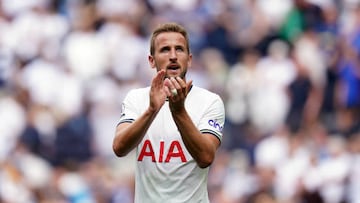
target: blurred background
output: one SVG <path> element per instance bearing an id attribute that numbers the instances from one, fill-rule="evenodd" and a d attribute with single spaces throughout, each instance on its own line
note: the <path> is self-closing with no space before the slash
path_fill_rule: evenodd
<path id="1" fill-rule="evenodd" d="M 134 154 L 121 158 L 116 158 L 112 151 L 112 142 L 123 98 L 130 89 L 148 85 L 154 72 L 147 63 L 151 30 L 159 23 L 173 21 L 180 23 L 189 31 L 194 63 L 188 73 L 188 78 L 193 79 L 195 84 L 218 93 L 224 99 L 226 110 L 226 122 L 222 144 L 210 169 L 209 186 L 211 203 L 360 203 L 360 0 L 0 0 L 0 203 L 133 203 L 134 173 Z"/>

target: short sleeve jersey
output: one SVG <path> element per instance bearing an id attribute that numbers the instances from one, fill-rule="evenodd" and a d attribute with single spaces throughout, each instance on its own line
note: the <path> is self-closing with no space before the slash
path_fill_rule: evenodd
<path id="1" fill-rule="evenodd" d="M 207 179 L 209 167 L 205 168 L 200 168 L 187 150 L 183 142 L 180 134 L 170 112 L 168 102 L 166 102 L 160 110 L 145 135 L 143 139 L 136 149 L 135 195 L 135 203 L 157 203 L 161 202 L 172 203 L 185 203 L 209 202 L 207 188 Z M 185 107 L 193 122 L 200 132 L 213 134 L 204 136 L 216 136 L 221 142 L 222 138 L 222 131 L 225 119 L 224 106 L 223 102 L 218 95 L 199 87 L 193 86 L 185 101 Z M 148 107 L 149 103 L 149 87 L 139 89 L 131 90 L 124 99 L 122 114 L 119 123 L 135 121 L 139 116 L 143 114 Z"/>

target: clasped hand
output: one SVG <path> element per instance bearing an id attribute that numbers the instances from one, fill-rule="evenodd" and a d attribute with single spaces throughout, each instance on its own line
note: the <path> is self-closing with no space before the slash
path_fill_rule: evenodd
<path id="1" fill-rule="evenodd" d="M 166 99 L 168 98 L 171 111 L 181 111 L 184 107 L 184 102 L 192 84 L 192 79 L 188 82 L 181 78 L 182 77 L 177 77 L 165 78 L 165 71 L 161 69 L 157 74 L 152 81 L 150 93 L 150 106 L 156 110 L 160 110 L 161 106 L 165 103 Z"/>

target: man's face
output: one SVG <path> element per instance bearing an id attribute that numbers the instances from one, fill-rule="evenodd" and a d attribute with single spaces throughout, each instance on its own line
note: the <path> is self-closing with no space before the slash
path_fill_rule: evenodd
<path id="1" fill-rule="evenodd" d="M 186 40 L 180 33 L 172 32 L 166 32 L 158 35 L 154 42 L 155 48 L 153 56 L 149 55 L 149 62 L 152 68 L 156 68 L 158 71 L 163 69 L 166 70 L 166 76 L 167 78 L 179 76 L 184 79 L 188 68 L 191 64 L 192 56 L 187 50 L 186 44 Z"/>

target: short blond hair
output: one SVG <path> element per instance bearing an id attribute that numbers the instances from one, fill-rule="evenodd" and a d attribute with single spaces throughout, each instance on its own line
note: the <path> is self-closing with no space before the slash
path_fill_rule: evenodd
<path id="1" fill-rule="evenodd" d="M 151 37 L 150 46 L 150 55 L 152 55 L 153 57 L 155 50 L 155 40 L 158 35 L 162 33 L 169 32 L 174 32 L 179 33 L 185 38 L 186 42 L 186 49 L 189 54 L 190 52 L 189 41 L 188 34 L 185 28 L 177 23 L 172 22 L 170 23 L 165 23 L 158 26 L 153 32 Z"/>

